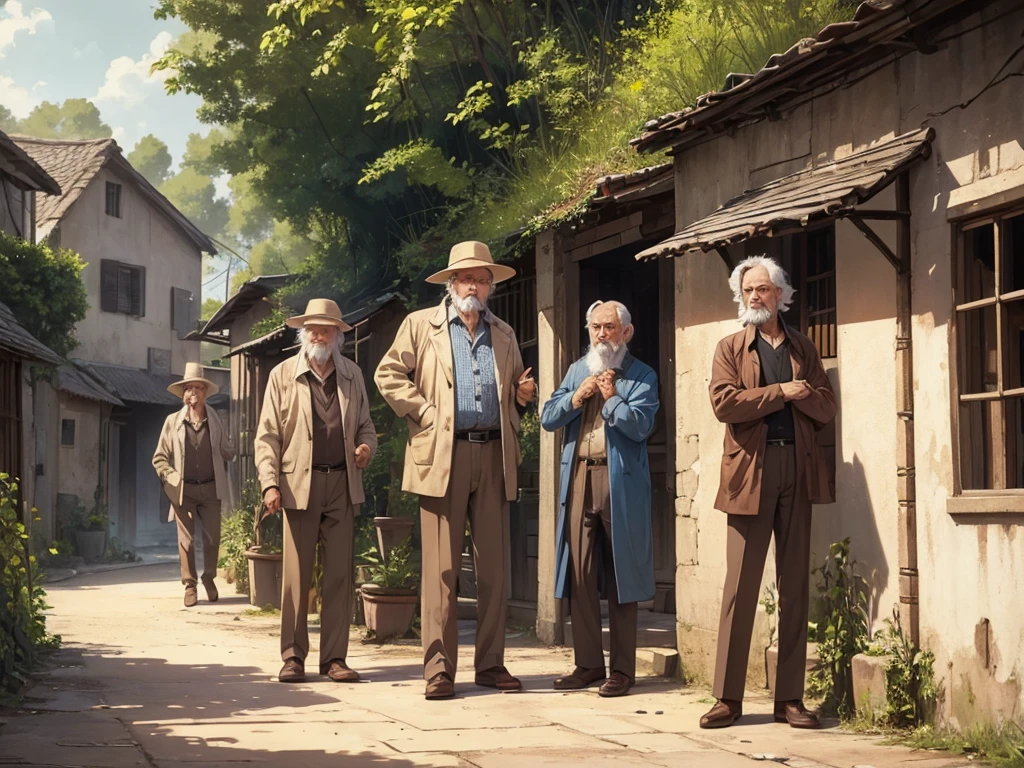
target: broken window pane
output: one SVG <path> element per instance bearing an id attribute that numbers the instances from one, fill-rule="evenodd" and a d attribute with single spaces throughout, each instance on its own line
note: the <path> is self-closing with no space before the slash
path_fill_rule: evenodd
<path id="1" fill-rule="evenodd" d="M 995 260 L 994 224 L 987 224 L 964 231 L 963 280 L 961 295 L 958 296 L 958 303 L 962 304 L 993 297 L 995 293 Z"/>

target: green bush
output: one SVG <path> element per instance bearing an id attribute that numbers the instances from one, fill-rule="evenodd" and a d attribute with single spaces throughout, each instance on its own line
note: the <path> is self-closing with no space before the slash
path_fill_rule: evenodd
<path id="1" fill-rule="evenodd" d="M 221 536 L 221 553 L 218 563 L 219 567 L 234 570 L 235 588 L 238 594 L 249 594 L 248 563 L 244 553 L 255 544 L 255 527 L 254 523 L 256 509 L 262 502 L 259 484 L 256 479 L 251 479 L 243 486 L 239 505 L 222 521 Z"/>
<path id="2" fill-rule="evenodd" d="M 369 570 L 372 583 L 385 588 L 397 589 L 412 588 L 417 582 L 420 573 L 419 564 L 415 558 L 415 554 L 410 541 L 407 540 L 400 545 L 391 549 L 386 562 L 380 557 L 379 549 L 364 555 L 370 564 Z"/>

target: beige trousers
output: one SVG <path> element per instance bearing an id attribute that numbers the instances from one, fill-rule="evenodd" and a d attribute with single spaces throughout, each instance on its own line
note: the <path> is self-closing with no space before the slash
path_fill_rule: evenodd
<path id="1" fill-rule="evenodd" d="M 575 470 L 569 508 L 571 571 L 570 612 L 576 665 L 587 669 L 604 668 L 598 565 L 600 559 L 608 604 L 610 640 L 610 670 L 619 672 L 635 680 L 638 603 L 619 604 L 618 600 L 611 540 L 611 516 L 609 474 L 607 466 L 588 466 L 581 460 Z"/>
<path id="2" fill-rule="evenodd" d="M 757 515 L 729 515 L 727 538 L 727 573 L 722 605 L 713 693 L 716 698 L 741 701 L 744 695 L 748 657 L 754 620 L 767 550 L 774 534 L 778 595 L 779 647 L 775 694 L 775 701 L 802 700 L 806 664 L 811 512 L 804 481 L 797 476 L 795 447 L 791 446 L 768 446 L 765 454 L 759 511 Z"/>
<path id="3" fill-rule="evenodd" d="M 448 492 L 444 497 L 420 496 L 422 555 L 421 619 L 424 654 L 424 678 L 428 680 L 439 672 L 447 672 L 454 680 L 457 667 L 458 648 L 457 597 L 456 589 L 468 515 L 472 537 L 477 584 L 477 625 L 474 666 L 477 672 L 504 664 L 506 608 L 506 571 L 509 562 L 508 503 L 505 498 L 501 440 L 476 443 L 456 439 Z"/>
<path id="4" fill-rule="evenodd" d="M 353 588 L 353 507 L 350 503 L 346 470 L 328 473 L 312 472 L 308 509 L 302 510 L 285 509 L 281 614 L 281 660 L 296 657 L 304 661 L 309 651 L 307 620 L 308 603 L 318 542 L 322 542 L 323 575 L 321 589 L 320 671 L 324 674 L 332 659 L 346 660 L 352 614 Z"/>
<path id="5" fill-rule="evenodd" d="M 195 519 L 199 519 L 202 531 L 203 543 L 203 565 L 202 582 L 207 583 L 212 582 L 216 576 L 221 532 L 221 504 L 216 495 L 215 483 L 212 482 L 200 485 L 186 484 L 181 505 L 172 502 L 176 520 L 181 578 L 183 585 L 195 586 L 198 581 L 194 547 L 195 531 Z"/>

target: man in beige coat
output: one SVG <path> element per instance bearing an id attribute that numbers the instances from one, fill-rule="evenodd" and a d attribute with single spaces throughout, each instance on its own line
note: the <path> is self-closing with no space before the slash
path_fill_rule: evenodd
<path id="1" fill-rule="evenodd" d="M 427 699 L 454 697 L 458 641 L 456 610 L 456 589 L 467 516 L 472 534 L 478 590 L 475 683 L 504 690 L 519 690 L 522 684 L 504 668 L 504 652 L 508 550 L 508 502 L 517 498 L 519 451 L 518 434 L 521 411 L 536 395 L 536 384 L 524 369 L 514 330 L 485 307 L 493 284 L 514 276 L 514 269 L 494 263 L 486 244 L 468 241 L 452 247 L 448 267 L 429 277 L 426 282 L 448 285 L 448 295 L 438 307 L 417 311 L 407 316 L 374 375 L 379 391 L 398 416 L 407 419 L 409 430 L 402 489 L 420 496 L 422 547 L 422 631 Z"/>
<path id="2" fill-rule="evenodd" d="M 370 462 L 378 443 L 359 366 L 340 355 L 345 331 L 350 330 L 335 302 L 323 299 L 310 300 L 303 315 L 287 319 L 288 326 L 300 329 L 301 353 L 276 366 L 270 374 L 255 441 L 255 459 L 264 502 L 269 513 L 284 509 L 281 654 L 284 664 L 278 677 L 281 682 L 304 682 L 304 663 L 309 651 L 307 609 L 318 540 L 323 542 L 323 568 L 319 671 L 335 682 L 355 682 L 360 676 L 346 664 L 353 595 L 353 547 L 355 506 L 364 502 L 362 471 Z"/>
<path id="3" fill-rule="evenodd" d="M 200 519 L 203 537 L 204 566 L 202 579 L 209 601 L 216 602 L 219 596 L 214 581 L 216 575 L 220 541 L 222 502 L 230 497 L 224 462 L 232 460 L 236 452 L 234 443 L 214 410 L 206 407 L 206 398 L 217 393 L 217 385 L 204 377 L 201 364 L 188 362 L 183 379 L 170 385 L 167 390 L 184 400 L 182 409 L 168 416 L 164 423 L 152 461 L 155 470 L 171 503 L 168 520 L 176 520 L 182 582 L 185 586 L 184 605 L 192 608 L 197 602 L 197 575 L 194 550 L 195 520 Z"/>

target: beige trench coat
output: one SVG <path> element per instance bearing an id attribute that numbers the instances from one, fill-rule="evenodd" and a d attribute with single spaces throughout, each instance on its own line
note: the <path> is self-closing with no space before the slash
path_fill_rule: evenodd
<path id="1" fill-rule="evenodd" d="M 398 416 L 407 419 L 409 435 L 405 457 L 402 490 L 434 498 L 446 496 L 452 468 L 455 425 L 455 406 L 453 360 L 446 303 L 439 306 L 413 312 L 404 320 L 391 347 L 380 362 L 375 375 L 375 382 L 383 397 Z M 518 496 L 519 432 L 520 414 L 516 407 L 516 383 L 525 369 L 513 329 L 505 322 L 491 315 L 491 332 L 499 399 L 506 499 L 513 502 Z"/>
<path id="2" fill-rule="evenodd" d="M 255 462 L 262 493 L 274 486 L 281 492 L 282 506 L 288 509 L 306 509 L 308 505 L 312 467 L 312 406 L 311 393 L 306 374 L 309 370 L 308 360 L 300 354 L 279 364 L 271 371 L 255 440 Z M 365 498 L 362 481 L 362 470 L 357 469 L 354 462 L 355 446 L 366 443 L 373 457 L 377 448 L 377 436 L 370 415 L 368 399 L 360 368 L 343 356 L 337 369 L 338 396 L 342 417 L 346 456 L 350 471 L 346 472 L 351 504 L 362 504 Z"/>
<path id="3" fill-rule="evenodd" d="M 183 499 L 184 484 L 182 480 L 182 469 L 184 458 L 185 424 L 188 408 L 184 407 L 167 417 L 162 429 L 152 463 L 168 497 L 174 503 L 180 505 Z M 236 454 L 236 446 L 214 409 L 206 407 L 207 421 L 213 453 L 216 497 L 228 511 L 234 506 L 233 495 L 227 476 L 225 462 L 233 460 Z M 173 505 L 169 512 L 168 521 L 174 521 Z"/>
<path id="4" fill-rule="evenodd" d="M 714 508 L 730 514 L 755 515 L 759 512 L 762 468 L 768 430 L 764 417 L 785 407 L 785 400 L 779 383 L 760 387 L 760 363 L 756 349 L 756 328 L 750 324 L 745 330 L 720 340 L 714 357 L 710 390 L 711 402 L 718 420 L 726 424 L 719 489 Z M 795 432 L 797 474 L 805 478 L 809 502 L 815 504 L 826 504 L 835 502 L 835 447 L 824 443 L 820 434 L 835 417 L 837 410 L 834 393 L 815 346 L 806 336 L 786 325 L 794 380 L 805 379 L 814 391 L 806 399 L 791 401 Z"/>

